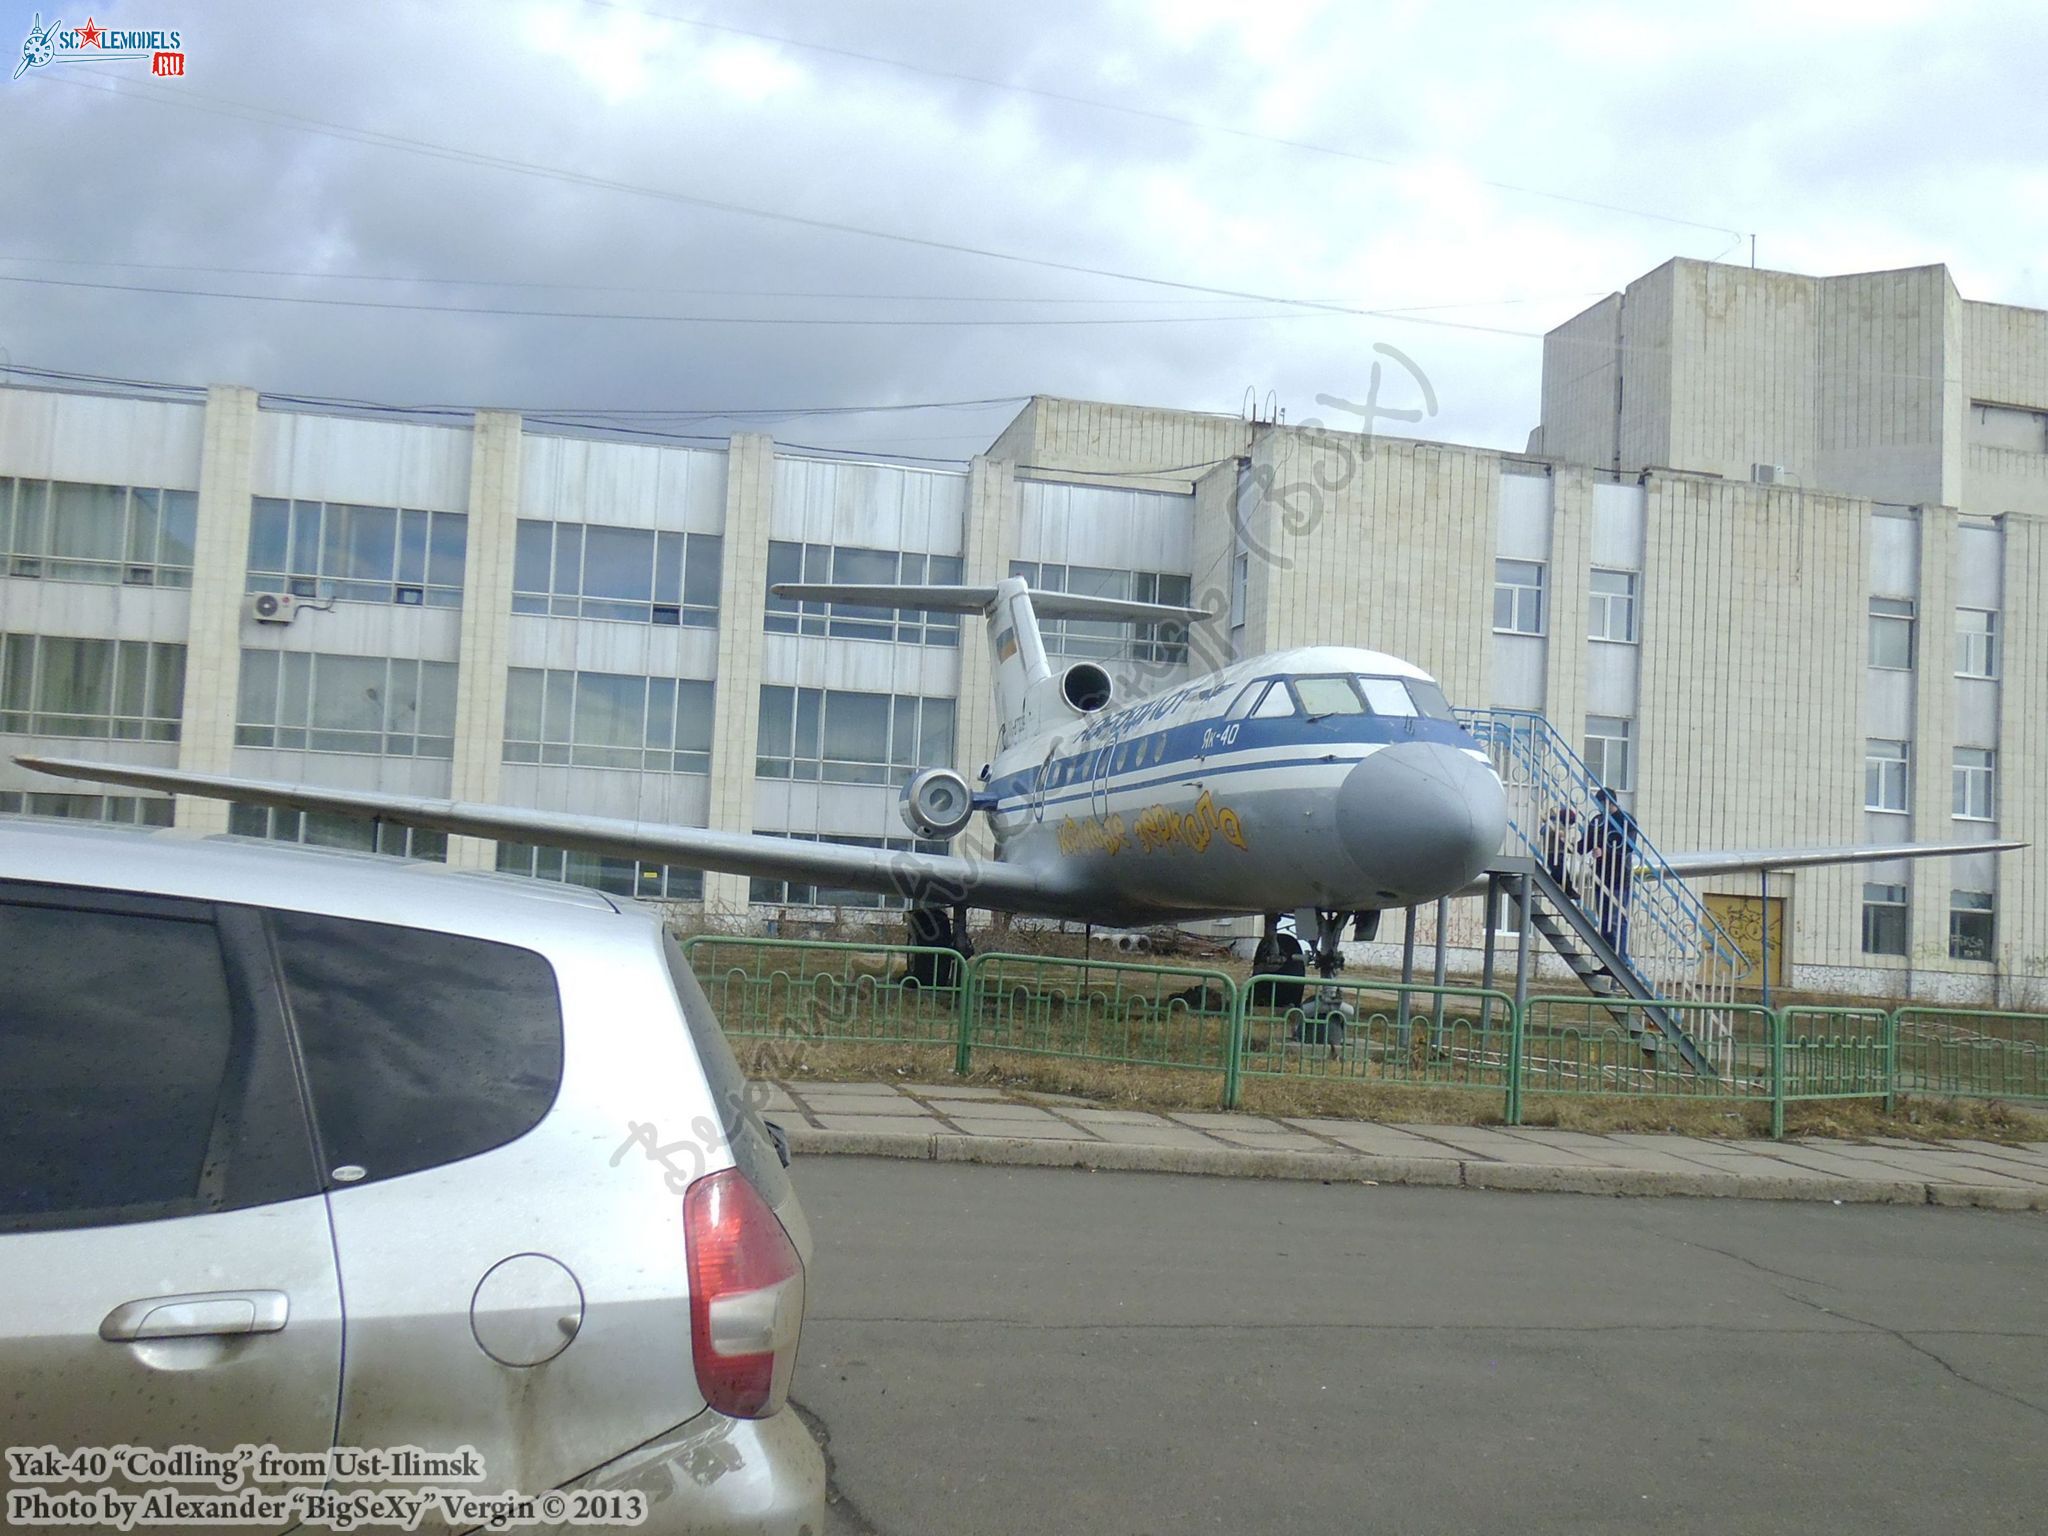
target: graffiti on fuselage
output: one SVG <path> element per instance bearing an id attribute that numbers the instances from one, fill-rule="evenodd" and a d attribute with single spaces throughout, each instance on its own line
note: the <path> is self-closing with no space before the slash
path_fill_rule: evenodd
<path id="1" fill-rule="evenodd" d="M 1062 819 L 1057 832 L 1058 846 L 1063 857 L 1091 853 L 1115 856 L 1134 841 L 1140 851 L 1147 854 L 1180 846 L 1203 854 L 1218 837 L 1240 850 L 1249 850 L 1239 815 L 1232 807 L 1216 805 L 1211 791 L 1204 789 L 1191 810 L 1183 812 L 1163 804 L 1155 804 L 1138 813 L 1128 827 L 1121 812 L 1099 819 Z"/>

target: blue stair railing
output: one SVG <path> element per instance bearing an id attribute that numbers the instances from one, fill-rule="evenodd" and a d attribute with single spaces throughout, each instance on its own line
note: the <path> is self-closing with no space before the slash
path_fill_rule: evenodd
<path id="1" fill-rule="evenodd" d="M 1508 792 L 1509 852 L 1533 859 L 1546 900 L 1558 907 L 1566 922 L 1534 922 L 1591 990 L 1647 1006 L 1658 1030 L 1697 1071 L 1726 1072 L 1733 1057 L 1733 1032 L 1725 1016 L 1712 1009 L 1686 1009 L 1682 1028 L 1675 1009 L 1659 1014 L 1657 1002 L 1727 1004 L 1750 969 L 1749 960 L 1698 896 L 1636 827 L 1624 857 L 1601 856 L 1599 838 L 1609 822 L 1598 777 L 1543 715 L 1525 710 L 1457 710 L 1460 720 L 1488 752 Z"/>

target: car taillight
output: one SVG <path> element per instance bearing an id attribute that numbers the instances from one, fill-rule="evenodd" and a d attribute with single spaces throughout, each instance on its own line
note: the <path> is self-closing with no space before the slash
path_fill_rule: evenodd
<path id="1" fill-rule="evenodd" d="M 699 1388 L 709 1406 L 732 1417 L 764 1418 L 783 1407 L 793 1369 L 804 1304 L 804 1278 L 799 1254 L 774 1212 L 737 1168 L 700 1177 L 686 1191 L 684 1204 L 693 1358 Z"/>

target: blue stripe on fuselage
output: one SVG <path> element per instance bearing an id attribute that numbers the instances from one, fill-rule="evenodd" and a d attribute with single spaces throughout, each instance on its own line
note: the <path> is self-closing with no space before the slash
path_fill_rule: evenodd
<path id="1" fill-rule="evenodd" d="M 1405 741 L 1434 741 L 1465 748 L 1477 748 L 1477 742 L 1454 721 L 1414 717 L 1335 715 L 1313 722 L 1298 716 L 1283 719 L 1226 721 L 1213 718 L 1125 738 L 1055 759 L 1046 782 L 1045 805 L 1088 796 L 1094 788 L 1101 753 L 1127 753 L 1125 768 L 1112 772 L 1103 788 L 1112 793 L 1182 781 L 1194 767 L 1204 774 L 1301 766 L 1321 761 L 1317 754 L 1339 746 L 1392 744 Z M 1041 770 L 1036 766 L 1003 774 L 983 791 L 995 810 L 1004 811 L 1030 805 Z M 1246 752 L 1292 748 L 1291 756 L 1260 762 L 1237 762 Z M 1221 733 L 1234 724 L 1239 734 L 1227 747 L 1220 744 Z M 1207 754 L 1203 754 L 1203 736 L 1210 738 Z"/>

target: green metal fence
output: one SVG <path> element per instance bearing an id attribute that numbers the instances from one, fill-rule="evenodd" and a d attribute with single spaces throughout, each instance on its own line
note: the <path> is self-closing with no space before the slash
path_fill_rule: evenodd
<path id="1" fill-rule="evenodd" d="M 763 1058 L 773 1064 L 809 1044 L 847 1044 L 953 1046 L 958 1037 L 965 983 L 960 958 L 950 950 L 812 941 L 699 935 L 683 942 L 684 954 L 707 993 L 728 1036 L 772 1043 Z"/>
<path id="2" fill-rule="evenodd" d="M 1294 987 L 1260 980 L 1246 989 L 1239 1066 L 1240 1075 L 1328 1079 L 1366 1083 L 1496 1090 L 1503 1094 L 1504 1112 L 1512 1118 L 1515 1009 L 1511 995 L 1490 989 L 1352 979 Z M 1319 1004 L 1326 988 L 1341 1007 L 1334 1016 Z"/>
<path id="3" fill-rule="evenodd" d="M 1625 998 L 1606 999 L 1580 995 L 1538 995 L 1527 1000 L 1521 1023 L 1521 1094 L 1737 1100 L 1757 1103 L 1769 1098 L 1775 1071 L 1773 1014 L 1758 1005 L 1707 1002 L 1661 1002 L 1652 1010 Z M 1664 1036 L 1659 1014 L 1681 1027 L 1716 1066 L 1712 1074 L 1693 1071 Z"/>
<path id="4" fill-rule="evenodd" d="M 968 1072 L 975 1050 L 1085 1059 L 1120 1065 L 1207 1070 L 1229 1077 L 1233 1032 L 1240 1016 L 1238 983 L 1226 973 L 1202 968 L 1160 966 L 1113 960 L 992 953 L 975 956 L 968 966 L 966 1006 L 958 1039 L 957 1071 Z"/>
<path id="5" fill-rule="evenodd" d="M 1898 1090 L 1950 1096 L 2048 1102 L 2048 1015 L 2003 1011 L 1910 1006 L 1895 1013 L 1895 1068 Z"/>
<path id="6" fill-rule="evenodd" d="M 1334 1018 L 1317 1005 L 1319 984 L 1259 978 L 1244 987 L 1220 969 L 1062 956 L 988 953 L 963 963 L 953 951 L 892 945 L 700 935 L 682 946 L 729 1036 L 758 1043 L 750 1069 L 761 1075 L 794 1069 L 806 1044 L 945 1047 L 962 1074 L 990 1052 L 1214 1073 L 1222 1106 L 1235 1107 L 1246 1076 L 1499 1092 L 1508 1124 L 1519 1124 L 1532 1094 L 1679 1099 L 1769 1106 L 1773 1134 L 1782 1134 L 1788 1103 L 1880 1098 L 1890 1109 L 1901 1092 L 2048 1103 L 2048 1014 L 1911 1006 L 1898 1009 L 1663 1002 L 1650 1009 L 1625 999 L 1559 994 L 1530 997 L 1520 1011 L 1504 991 L 1362 978 L 1324 984 L 1343 1006 Z M 1712 1073 L 1692 1071 L 1662 1037 L 1659 1014 L 1685 1029 L 1716 1065 Z"/>

